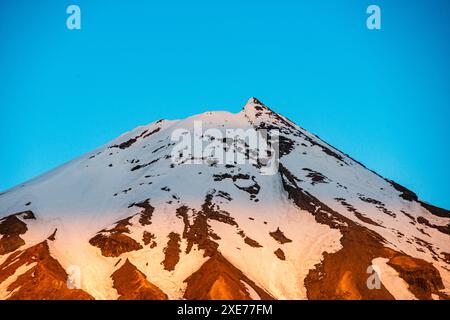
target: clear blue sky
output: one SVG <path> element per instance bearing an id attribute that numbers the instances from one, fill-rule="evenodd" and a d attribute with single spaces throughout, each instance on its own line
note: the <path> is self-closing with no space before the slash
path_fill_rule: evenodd
<path id="1" fill-rule="evenodd" d="M 250 96 L 255 96 L 271 107 L 386 177 L 393 179 L 418 193 L 421 199 L 450 209 L 449 133 L 450 107 L 450 1 L 351 0 L 269 1 L 264 0 L 190 1 L 149 0 L 135 1 L 14 0 L 0 2 L 0 190 L 7 189 L 92 149 L 139 125 L 163 118 L 180 118 L 212 109 L 239 110 Z M 365 25 L 367 5 L 376 3 L 382 8 L 382 31 L 369 31 Z M 74 3 L 80 5 L 82 12 L 82 31 L 71 31 L 66 28 L 66 7 Z"/>

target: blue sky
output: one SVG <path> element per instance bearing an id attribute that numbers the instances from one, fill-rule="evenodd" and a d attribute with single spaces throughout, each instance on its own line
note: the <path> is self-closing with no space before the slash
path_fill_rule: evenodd
<path id="1" fill-rule="evenodd" d="M 131 1 L 16 0 L 0 3 L 0 191 L 9 188 L 90 150 L 137 126 L 162 118 L 175 119 L 213 109 L 238 111 L 250 96 L 256 96 L 269 106 L 381 174 L 402 184 L 416 192 L 424 200 L 450 209 L 449 165 L 450 73 L 450 2 L 446 0 L 414 1 L 313 0 L 307 1 L 260 0 L 192 1 Z M 367 5 L 378 4 L 382 11 L 382 30 L 370 31 L 365 27 Z M 82 30 L 67 30 L 66 25 L 66 7 L 78 3 L 82 13 Z"/>

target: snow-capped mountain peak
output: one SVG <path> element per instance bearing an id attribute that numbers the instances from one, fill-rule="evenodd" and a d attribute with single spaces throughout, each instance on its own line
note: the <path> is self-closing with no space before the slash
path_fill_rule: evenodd
<path id="1" fill-rule="evenodd" d="M 421 202 L 414 193 L 395 183 L 380 176 L 272 110 L 255 98 L 250 98 L 241 112 L 235 114 L 222 111 L 208 112 L 180 120 L 160 120 L 126 133 L 97 149 L 22 185 L 0 194 L 0 297 L 6 299 L 24 298 L 167 299 L 374 299 L 416 299 L 448 298 L 450 286 L 450 215 L 448 211 Z M 239 138 L 230 144 L 226 136 L 216 139 L 228 129 L 260 130 L 266 129 L 279 131 L 277 171 L 270 175 L 262 174 L 260 161 L 251 161 L 260 149 Z M 225 153 L 232 148 L 244 162 L 223 160 L 215 152 L 211 157 L 208 146 L 214 145 Z M 183 141 L 192 141 L 192 145 L 180 146 Z M 58 290 L 53 290 L 50 284 L 58 284 Z M 39 274 L 37 281 L 32 275 Z"/>

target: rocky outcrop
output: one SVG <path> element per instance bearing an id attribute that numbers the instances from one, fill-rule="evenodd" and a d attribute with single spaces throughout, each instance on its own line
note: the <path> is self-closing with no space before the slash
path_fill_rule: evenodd
<path id="1" fill-rule="evenodd" d="M 89 240 L 90 244 L 99 248 L 100 248 L 102 255 L 106 257 L 117 257 L 124 253 L 128 252 L 143 249 L 142 245 L 132 238 L 122 233 L 111 233 L 109 234 L 98 234 Z"/>
<path id="2" fill-rule="evenodd" d="M 411 292 L 419 299 L 426 299 L 431 300 L 433 293 L 444 299 L 449 298 L 439 291 L 444 288 L 442 280 L 438 271 L 432 264 L 422 260 L 401 254 L 396 254 L 391 257 L 388 264 L 398 272 L 400 277 L 404 279 L 408 285 Z"/>
<path id="3" fill-rule="evenodd" d="M 375 232 L 358 224 L 335 211 L 296 184 L 299 180 L 286 168 L 280 165 L 280 173 L 284 187 L 289 197 L 298 207 L 311 213 L 318 223 L 327 224 L 330 228 L 339 229 L 342 235 L 341 240 L 342 249 L 332 253 L 324 252 L 322 261 L 309 272 L 304 282 L 307 290 L 308 299 L 354 300 L 361 299 L 389 300 L 394 298 L 388 290 L 381 284 L 380 288 L 373 289 L 367 286 L 368 275 L 367 270 L 372 264 L 372 260 L 378 257 L 390 258 L 389 263 L 399 272 L 399 276 L 409 283 L 412 292 L 420 292 L 420 297 L 431 297 L 431 293 L 438 293 L 442 280 L 437 269 L 430 264 L 422 260 L 413 258 L 391 249 L 387 248 L 385 239 Z M 413 261 L 417 272 L 413 272 L 406 267 L 413 265 Z"/>
<path id="4" fill-rule="evenodd" d="M 286 261 L 285 253 L 284 255 L 283 249 L 282 251 L 279 247 L 275 252 L 274 250 L 274 254 L 278 257 L 277 258 L 284 261 L 285 259 Z"/>
<path id="5" fill-rule="evenodd" d="M 121 267 L 113 273 L 111 277 L 113 280 L 113 286 L 117 291 L 119 295 L 119 300 L 167 300 L 168 298 L 166 294 L 159 288 L 147 280 L 147 277 L 140 271 L 127 259 Z"/>
<path id="6" fill-rule="evenodd" d="M 204 249 L 204 256 L 211 256 L 217 251 L 218 245 L 214 240 L 219 237 L 210 229 L 209 221 L 212 220 L 238 227 L 237 223 L 233 219 L 228 212 L 218 210 L 217 206 L 213 203 L 213 197 L 215 191 L 207 194 L 199 212 L 193 212 L 192 224 L 189 221 L 188 214 L 191 210 L 185 206 L 178 208 L 176 215 L 183 220 L 184 226 L 183 236 L 187 241 L 186 254 L 191 251 L 194 244 L 197 244 L 199 249 Z"/>
<path id="7" fill-rule="evenodd" d="M 157 244 L 155 240 L 156 238 L 154 234 L 150 232 L 144 230 L 142 240 L 145 245 L 149 245 L 151 249 L 157 246 Z"/>
<path id="8" fill-rule="evenodd" d="M 290 299 L 341 299 L 448 298 L 443 290 L 450 272 L 450 215 L 448 211 L 421 202 L 413 192 L 370 171 L 361 164 L 262 104 L 258 99 L 251 99 L 243 111 L 234 115 L 210 112 L 181 121 L 159 122 L 133 130 L 110 143 L 30 183 L 25 183 L 0 195 L 0 298 L 23 299 L 92 299 L 89 293 L 99 297 L 112 297 L 117 290 L 119 299 L 165 299 L 169 297 L 191 299 L 271 299 L 275 297 Z M 198 153 L 196 147 L 175 151 L 174 130 L 192 126 L 195 131 L 184 132 L 189 140 L 200 138 L 203 144 L 218 144 L 220 152 L 236 151 L 241 154 L 234 160 L 229 156 L 223 165 L 218 154 Z M 205 129 L 219 129 L 223 134 L 229 129 L 264 129 L 255 146 L 251 139 L 214 137 L 209 130 L 197 136 L 195 121 L 204 121 Z M 78 268 L 70 268 L 69 277 L 59 263 L 82 263 L 83 281 L 90 293 L 73 288 Z M 279 166 L 278 172 L 265 177 L 267 165 Z M 279 131 L 275 136 L 264 134 L 271 129 Z M 38 220 L 31 211 L 19 212 L 24 208 L 36 210 Z M 240 166 L 240 159 L 253 160 Z M 373 271 L 387 272 L 378 277 Z M 191 161 L 201 164 L 185 167 Z"/>
<path id="9" fill-rule="evenodd" d="M 69 289 L 67 283 L 68 275 L 58 261 L 50 255 L 47 240 L 22 251 L 18 251 L 10 255 L 0 266 L 0 284 L 12 277 L 17 276 L 17 278 L 8 285 L 7 290 L 11 294 L 7 299 L 16 300 L 91 300 L 93 297 L 81 289 Z M 28 267 L 24 273 L 17 275 L 14 274 L 21 267 Z"/>
<path id="10" fill-rule="evenodd" d="M 142 249 L 143 247 L 140 243 L 128 235 L 132 226 L 131 219 L 137 216 L 139 217 L 138 221 L 141 226 L 146 226 L 151 224 L 151 220 L 154 209 L 148 199 L 138 203 L 133 203 L 129 205 L 129 209 L 134 206 L 141 208 L 141 211 L 127 218 L 117 221 L 111 229 L 104 229 L 97 233 L 94 237 L 89 240 L 90 244 L 97 247 L 101 250 L 103 256 L 110 257 L 117 257 L 124 253 Z M 148 244 L 152 239 L 149 233 L 143 235 L 144 244 Z M 156 246 L 156 243 L 152 242 L 152 246 Z"/>
<path id="11" fill-rule="evenodd" d="M 23 220 L 31 219 L 35 219 L 34 213 L 31 211 L 24 211 L 22 212 L 16 213 L 8 216 L 0 220 L 0 256 L 9 253 L 13 252 L 23 245 L 25 244 L 24 240 L 19 236 L 26 233 L 28 229 L 26 224 Z"/>
<path id="12" fill-rule="evenodd" d="M 106 257 L 118 257 L 123 253 L 138 250 L 144 248 L 137 241 L 127 235 L 125 235 L 131 233 L 128 227 L 131 226 L 130 221 L 132 217 L 128 217 L 130 218 L 123 219 L 115 223 L 114 227 L 110 229 L 105 229 L 99 232 L 99 233 L 89 240 L 90 244 L 99 248 L 100 248 L 102 255 Z"/>
<path id="13" fill-rule="evenodd" d="M 235 267 L 219 253 L 216 253 L 208 260 L 195 272 L 185 280 L 187 287 L 184 296 L 185 299 L 194 300 L 251 300 L 252 298 L 249 291 L 244 283 L 251 287 L 258 295 L 262 300 L 273 300 L 272 296 L 258 286 L 251 280 L 244 275 L 240 270 Z"/>
<path id="14" fill-rule="evenodd" d="M 181 251 L 180 248 L 180 243 L 181 239 L 179 234 L 177 233 L 171 232 L 168 237 L 169 239 L 167 245 L 167 246 L 164 250 L 165 257 L 162 263 L 164 267 L 165 270 L 171 271 L 175 269 L 175 267 L 179 260 L 179 256 Z"/>
<path id="15" fill-rule="evenodd" d="M 141 134 L 135 137 L 129 139 L 119 144 L 113 145 L 108 148 L 115 148 L 126 149 L 130 147 L 140 139 L 144 139 L 155 133 L 159 132 L 160 130 L 159 126 L 158 128 L 157 128 L 150 132 L 147 131 L 149 130 L 144 130 Z"/>
<path id="16" fill-rule="evenodd" d="M 282 244 L 288 243 L 292 242 L 292 240 L 286 237 L 282 231 L 278 228 L 274 231 L 269 233 L 269 235 L 279 243 Z"/>

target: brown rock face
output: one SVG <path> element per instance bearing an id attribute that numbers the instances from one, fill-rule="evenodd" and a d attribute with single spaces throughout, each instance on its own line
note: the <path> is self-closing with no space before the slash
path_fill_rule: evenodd
<path id="1" fill-rule="evenodd" d="M 143 234 L 142 240 L 146 246 L 150 244 L 150 248 L 154 248 L 157 244 L 155 241 L 155 235 L 147 231 L 144 231 Z"/>
<path id="2" fill-rule="evenodd" d="M 177 263 L 178 263 L 179 259 L 179 255 L 181 251 L 180 248 L 180 243 L 181 239 L 179 234 L 177 233 L 171 232 L 168 237 L 169 237 L 169 240 L 165 249 L 164 247 L 165 258 L 162 263 L 164 265 L 164 269 L 170 271 L 174 270 Z"/>
<path id="3" fill-rule="evenodd" d="M 431 213 L 435 215 L 440 217 L 449 218 L 450 216 L 450 210 L 443 209 L 424 202 L 419 201 L 419 203 Z"/>
<path id="4" fill-rule="evenodd" d="M 143 247 L 136 241 L 130 237 L 121 233 L 114 233 L 105 235 L 103 234 L 98 234 L 88 241 L 90 244 L 99 248 L 100 248 L 102 255 L 106 257 L 118 257 L 123 253 L 142 249 Z"/>
<path id="5" fill-rule="evenodd" d="M 396 255 L 389 260 L 388 264 L 395 269 L 404 280 L 408 283 L 410 291 L 419 299 L 432 299 L 431 293 L 435 293 L 443 298 L 449 298 L 444 296 L 437 291 L 444 289 L 443 283 L 438 271 L 434 268 L 432 264 L 406 255 Z"/>
<path id="6" fill-rule="evenodd" d="M 119 300 L 167 300 L 168 298 L 164 292 L 156 286 L 148 281 L 146 276 L 140 271 L 127 259 L 123 266 L 121 267 L 112 274 L 113 286 L 119 293 Z"/>
<path id="7" fill-rule="evenodd" d="M 204 249 L 204 256 L 212 256 L 217 251 L 218 245 L 213 239 L 217 239 L 217 235 L 212 232 L 209 224 L 209 220 L 213 220 L 228 224 L 237 227 L 237 224 L 231 216 L 226 211 L 219 211 L 213 201 L 213 194 L 209 194 L 205 197 L 205 201 L 202 205 L 202 210 L 193 214 L 193 224 L 189 223 L 188 215 L 189 207 L 183 206 L 177 209 L 177 217 L 182 218 L 184 225 L 183 238 L 187 239 L 187 244 L 186 253 L 190 252 L 194 244 L 197 244 L 199 249 Z"/>
<path id="8" fill-rule="evenodd" d="M 194 244 L 197 244 L 199 249 L 204 249 L 204 257 L 213 255 L 217 252 L 218 244 L 215 240 L 219 240 L 221 238 L 216 234 L 214 233 L 209 224 L 209 221 L 213 220 L 230 225 L 236 228 L 236 233 L 242 237 L 245 244 L 255 248 L 259 248 L 262 247 L 257 241 L 247 236 L 243 230 L 239 228 L 239 226 L 234 219 L 228 212 L 221 210 L 217 204 L 213 200 L 214 195 L 224 198 L 224 193 L 222 190 L 218 192 L 214 191 L 206 195 L 204 203 L 202 204 L 202 208 L 198 213 L 186 206 L 182 206 L 177 209 L 176 216 L 182 219 L 184 224 L 183 238 L 187 240 L 186 254 L 190 252 Z M 189 224 L 189 217 L 188 213 L 190 209 L 193 213 L 193 223 Z"/>
<path id="9" fill-rule="evenodd" d="M 216 253 L 207 261 L 194 273 L 186 279 L 187 285 L 184 298 L 190 300 L 251 300 L 250 294 L 243 282 L 247 283 L 250 287 L 254 289 L 261 299 L 266 300 L 272 300 L 273 297 L 256 285 L 253 281 L 246 277 L 243 273 L 224 258 L 220 253 Z"/>
<path id="10" fill-rule="evenodd" d="M 235 227 L 239 235 L 243 238 L 245 243 L 253 247 L 261 247 L 261 245 L 254 240 L 246 236 L 244 231 L 238 228 L 237 224 L 231 216 L 226 212 L 218 208 L 213 201 L 213 193 L 207 195 L 201 211 L 194 213 L 192 225 L 189 223 L 188 214 L 190 208 L 183 206 L 177 209 L 177 216 L 183 220 L 184 224 L 183 238 L 187 239 L 188 243 L 186 253 L 189 253 L 194 243 L 197 244 L 199 248 L 204 250 L 204 256 L 210 257 L 208 261 L 204 263 L 200 269 L 195 272 L 184 281 L 187 282 L 187 288 L 184 295 L 184 299 L 195 300 L 217 300 L 221 299 L 228 300 L 232 299 L 241 300 L 246 300 L 251 299 L 250 294 L 243 282 L 247 283 L 251 287 L 257 292 L 261 299 L 274 299 L 268 293 L 256 285 L 253 281 L 248 278 L 238 269 L 225 259 L 218 250 L 218 245 L 214 240 L 220 239 L 210 228 L 208 221 L 213 220 L 228 224 Z M 168 260 L 168 251 L 167 249 L 165 262 Z M 178 251 L 175 245 L 173 251 Z M 175 235 L 171 238 L 175 239 Z"/>
<path id="11" fill-rule="evenodd" d="M 280 164 L 280 171 L 284 187 L 289 196 L 298 207 L 313 214 L 317 222 L 340 230 L 343 235 L 341 239 L 342 249 L 332 254 L 324 253 L 322 262 L 309 272 L 305 280 L 308 299 L 394 299 L 384 286 L 377 290 L 368 290 L 366 283 L 368 277 L 367 270 L 374 258 L 382 256 L 383 247 L 382 243 L 383 239 L 373 232 L 342 216 L 299 187 L 296 183 L 298 179 Z"/>
<path id="12" fill-rule="evenodd" d="M 157 132 L 159 132 L 160 128 L 157 128 L 150 132 L 148 132 L 148 130 L 143 131 L 141 134 L 124 142 L 118 145 L 113 145 L 108 148 L 115 148 L 126 149 L 133 145 L 133 144 L 137 142 L 137 140 L 142 138 L 143 139 Z"/>
<path id="13" fill-rule="evenodd" d="M 90 244 L 97 247 L 101 249 L 102 255 L 106 257 L 118 257 L 123 253 L 141 249 L 144 248 L 137 241 L 130 237 L 125 234 L 130 233 L 128 226 L 132 224 L 128 221 L 133 217 L 128 217 L 130 218 L 122 219 L 115 223 L 114 227 L 108 230 L 102 230 L 95 236 L 89 240 Z"/>
<path id="14" fill-rule="evenodd" d="M 420 216 L 420 217 L 417 218 L 417 222 L 421 224 L 423 224 L 429 227 L 434 228 L 445 234 L 450 235 L 450 224 L 443 226 L 439 225 L 435 225 L 431 223 L 425 218 Z"/>
<path id="15" fill-rule="evenodd" d="M 3 236 L 0 240 L 0 255 L 2 255 L 13 252 L 23 245 L 25 244 L 24 240 L 15 234 L 14 236 Z"/>
<path id="16" fill-rule="evenodd" d="M 355 216 L 357 218 L 363 222 L 365 222 L 365 223 L 377 226 L 385 228 L 383 226 L 377 223 L 371 219 L 365 216 L 359 212 L 351 205 L 344 200 L 346 199 L 339 198 L 335 198 L 335 200 L 339 202 L 346 207 L 348 211 L 352 212 Z"/>
<path id="17" fill-rule="evenodd" d="M 285 256 L 284 252 L 279 248 L 273 253 L 279 258 L 279 259 L 284 261 L 286 259 Z"/>
<path id="18" fill-rule="evenodd" d="M 386 300 L 395 299 L 382 284 L 380 289 L 369 289 L 367 285 L 367 280 L 369 276 L 367 272 L 368 267 L 372 264 L 372 260 L 377 257 L 386 256 L 383 245 L 370 233 L 364 230 L 355 231 L 351 230 L 344 235 L 341 240 L 342 249 L 332 254 L 324 253 L 323 261 L 312 270 L 308 274 L 305 280 L 305 285 L 307 289 L 307 295 L 309 299 L 337 299 L 342 300 L 369 299 Z"/>
<path id="19" fill-rule="evenodd" d="M 0 267 L 0 284 L 14 274 L 19 267 L 26 266 L 36 262 L 36 264 L 27 271 L 17 277 L 17 279 L 8 286 L 7 290 L 14 293 L 7 299 L 16 300 L 79 300 L 94 299 L 89 294 L 79 289 L 69 289 L 67 286 L 67 274 L 58 261 L 51 257 L 47 241 L 45 241 L 23 251 L 19 251 L 12 254 L 8 257 Z"/>
<path id="20" fill-rule="evenodd" d="M 130 233 L 129 226 L 132 226 L 131 219 L 136 216 L 139 216 L 138 222 L 143 226 L 150 225 L 154 207 L 150 204 L 149 199 L 147 199 L 138 203 L 133 203 L 129 205 L 129 209 L 134 206 L 142 209 L 141 211 L 131 216 L 116 222 L 112 228 L 108 229 L 104 229 L 97 233 L 94 237 L 89 240 L 90 244 L 101 249 L 102 255 L 108 257 L 118 257 L 123 253 L 143 249 L 142 245 L 128 235 Z M 143 235 L 143 240 L 146 245 L 153 239 L 148 237 L 152 234 L 148 233 Z M 153 248 L 157 243 L 153 241 L 151 245 Z"/>
<path id="21" fill-rule="evenodd" d="M 282 231 L 278 228 L 276 229 L 278 230 L 269 233 L 270 236 L 275 239 L 278 243 L 283 244 L 292 242 L 292 240 L 286 237 Z"/>
<path id="22" fill-rule="evenodd" d="M 25 223 L 17 217 L 21 217 L 23 219 L 35 219 L 33 212 L 29 211 L 24 211 L 6 217 L 0 220 L 0 235 L 2 236 L 0 239 L 0 255 L 2 255 L 13 252 L 26 243 L 24 241 L 20 236 L 21 235 L 26 233 L 27 229 L 26 223 Z"/>
<path id="23" fill-rule="evenodd" d="M 372 264 L 372 260 L 378 257 L 390 258 L 389 263 L 399 271 L 400 277 L 410 284 L 410 288 L 413 293 L 420 292 L 419 298 L 431 298 L 431 292 L 438 294 L 437 290 L 442 283 L 439 273 L 432 265 L 422 260 L 410 257 L 385 247 L 386 240 L 376 233 L 366 228 L 341 215 L 301 188 L 297 184 L 298 179 L 280 164 L 280 171 L 284 187 L 289 196 L 298 207 L 311 213 L 318 223 L 325 224 L 332 228 L 337 229 L 342 233 L 341 243 L 342 249 L 333 253 L 324 253 L 322 262 L 316 265 L 314 269 L 309 272 L 305 280 L 305 285 L 307 289 L 307 295 L 309 299 L 370 299 L 381 300 L 394 298 L 383 285 L 378 289 L 368 289 L 367 282 L 369 275 L 367 271 Z M 405 267 L 411 265 L 413 260 L 416 267 L 413 271 Z M 404 257 L 395 259 L 396 255 Z"/>
<path id="24" fill-rule="evenodd" d="M 138 203 L 134 203 L 129 206 L 130 207 L 134 206 L 144 209 L 139 213 L 138 214 L 140 215 L 139 222 L 142 226 L 149 225 L 152 223 L 151 220 L 154 211 L 154 207 L 150 204 L 149 199 L 147 199 L 143 201 Z"/>
<path id="25" fill-rule="evenodd" d="M 247 236 L 244 238 L 244 242 L 250 246 L 255 248 L 259 248 L 262 247 L 257 241 Z"/>

